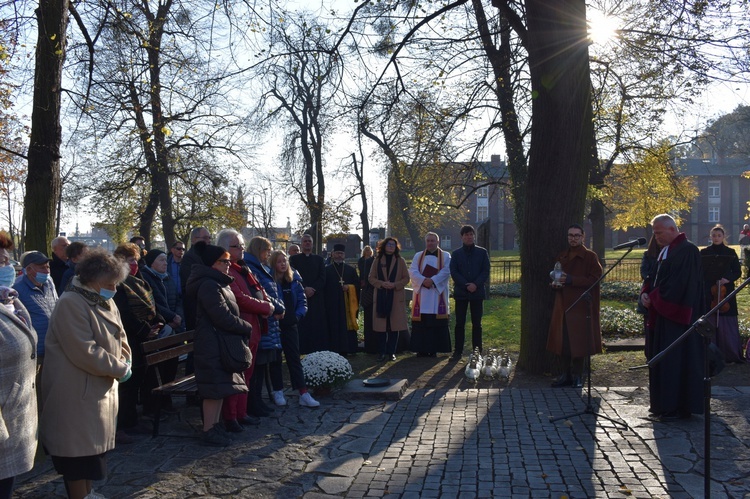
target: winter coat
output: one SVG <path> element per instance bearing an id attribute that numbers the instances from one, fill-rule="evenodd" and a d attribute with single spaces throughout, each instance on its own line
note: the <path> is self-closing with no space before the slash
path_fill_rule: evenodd
<path id="1" fill-rule="evenodd" d="M 63 294 L 53 311 L 46 340 L 44 368 L 42 372 L 41 390 L 42 410 L 40 425 L 40 441 L 52 456 L 73 457 L 100 455 L 114 448 L 118 405 L 118 379 L 124 376 L 129 369 L 127 362 L 131 360 L 131 350 L 120 319 L 120 313 L 113 300 L 102 302 L 97 292 L 82 285 L 75 276 L 71 286 L 83 289 L 83 294 L 73 289 Z"/>
<path id="2" fill-rule="evenodd" d="M 274 307 L 268 298 L 263 288 L 257 280 L 244 261 L 240 263 L 233 262 L 228 272 L 234 279 L 230 286 L 240 309 L 240 317 L 250 323 L 254 327 L 249 341 L 249 345 L 255 359 L 256 353 L 260 343 L 261 335 L 268 332 L 268 322 L 265 316 L 273 313 Z M 247 375 L 248 379 L 252 374 L 255 364 L 255 360 Z"/>
<path id="3" fill-rule="evenodd" d="M 600 325 L 600 291 L 598 286 L 591 290 L 591 313 L 589 322 L 589 302 L 585 299 L 580 300 L 573 309 L 568 310 L 581 295 L 585 291 L 597 281 L 602 274 L 602 269 L 597 254 L 583 246 L 567 249 L 558 256 L 557 260 L 561 263 L 562 269 L 567 275 L 567 280 L 562 288 L 554 288 L 555 298 L 546 349 L 558 355 L 564 355 L 563 322 L 567 326 L 570 354 L 573 358 L 585 357 L 590 354 L 601 353 L 602 347 Z"/>
<path id="4" fill-rule="evenodd" d="M 0 480 L 25 473 L 32 468 L 37 445 L 37 403 L 35 389 L 37 338 L 27 311 L 21 302 L 17 298 L 14 302 L 16 310 L 15 314 L 0 305 L 0 392 Z"/>
<path id="5" fill-rule="evenodd" d="M 285 286 L 286 283 L 277 282 L 278 292 L 283 301 L 287 303 L 284 297 L 284 288 L 287 286 L 290 291 L 291 301 L 292 307 L 286 307 L 287 312 L 281 321 L 282 331 L 286 325 L 295 325 L 304 317 L 307 312 L 307 300 L 304 291 L 304 286 L 300 274 L 294 269 L 292 282 Z"/>
<path id="6" fill-rule="evenodd" d="M 237 393 L 247 392 L 247 387 L 242 374 L 225 371 L 221 364 L 217 334 L 233 334 L 244 335 L 249 341 L 252 331 L 252 325 L 240 317 L 239 307 L 230 286 L 234 279 L 230 276 L 205 265 L 195 265 L 188 280 L 187 287 L 187 295 L 197 304 L 194 346 L 194 360 L 196 380 L 200 397 L 211 399 L 221 399 Z"/>
<path id="7" fill-rule="evenodd" d="M 485 284 L 489 281 L 490 273 L 490 262 L 488 253 L 486 249 L 475 245 L 467 246 L 464 245 L 451 253 L 450 269 L 454 284 L 453 296 L 455 300 L 478 300 L 487 298 L 485 288 Z M 469 283 L 474 283 L 477 288 L 473 293 L 469 292 L 465 286 Z"/>
<path id="8" fill-rule="evenodd" d="M 273 314 L 277 315 L 285 313 L 285 308 L 276 283 L 266 266 L 261 264 L 257 257 L 245 251 L 244 256 L 244 260 L 266 292 L 270 302 L 274 305 L 274 310 Z M 261 336 L 260 348 L 264 350 L 279 350 L 282 348 L 281 344 L 280 327 L 277 319 L 272 316 L 268 318 L 268 334 Z"/>
<path id="9" fill-rule="evenodd" d="M 122 325 L 127 335 L 128 342 L 133 354 L 133 367 L 142 367 L 146 361 L 142 350 L 142 343 L 150 339 L 152 327 L 159 323 L 165 323 L 165 319 L 158 312 L 150 285 L 142 279 L 140 271 L 135 275 L 128 275 L 124 281 L 117 285 L 117 291 L 113 302 L 118 308 Z"/>
<path id="10" fill-rule="evenodd" d="M 176 304 L 177 292 L 171 277 L 167 274 L 165 278 L 160 276 L 147 265 L 141 268 L 141 275 L 144 281 L 148 283 L 151 288 L 157 310 L 164 319 L 166 323 L 171 323 L 176 315 L 181 315 L 176 311 L 177 302 Z"/>
<path id="11" fill-rule="evenodd" d="M 386 332 L 386 317 L 379 317 L 377 313 L 378 308 L 378 299 L 384 294 L 386 290 L 382 288 L 383 284 L 389 280 L 389 277 L 395 265 L 397 266 L 395 277 L 395 285 L 390 316 L 390 331 L 404 331 L 408 329 L 406 314 L 406 308 L 405 293 L 404 289 L 410 280 L 408 269 L 405 261 L 402 257 L 392 258 L 390 267 L 386 267 L 386 258 L 384 254 L 375 258 L 370 269 L 368 280 L 375 289 L 374 298 L 372 307 L 373 311 L 373 331 L 380 332 Z M 382 281 L 379 277 L 378 270 L 380 268 L 384 278 Z"/>

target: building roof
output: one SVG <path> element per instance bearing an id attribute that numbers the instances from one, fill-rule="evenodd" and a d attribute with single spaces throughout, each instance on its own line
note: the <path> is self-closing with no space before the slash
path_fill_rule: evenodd
<path id="1" fill-rule="evenodd" d="M 685 176 L 738 176 L 750 170 L 750 164 L 747 160 L 741 159 L 729 159 L 719 162 L 710 159 L 692 158 L 679 158 L 675 160 L 681 169 L 679 173 Z"/>

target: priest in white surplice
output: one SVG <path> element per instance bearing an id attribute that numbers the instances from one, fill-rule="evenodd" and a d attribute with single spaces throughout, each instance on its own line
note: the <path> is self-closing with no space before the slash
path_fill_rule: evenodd
<path id="1" fill-rule="evenodd" d="M 410 350 L 416 352 L 418 356 L 435 357 L 437 352 L 451 352 L 451 345 L 449 329 L 449 302 L 450 254 L 440 249 L 438 235 L 430 231 L 425 238 L 426 248 L 423 252 L 419 252 L 414 256 L 409 271 L 413 289 L 412 316 L 412 330 Z"/>

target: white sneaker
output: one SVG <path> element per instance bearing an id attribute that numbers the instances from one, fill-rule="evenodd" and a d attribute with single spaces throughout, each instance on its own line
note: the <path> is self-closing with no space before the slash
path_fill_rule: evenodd
<path id="1" fill-rule="evenodd" d="M 278 390 L 280 391 L 273 391 L 272 394 L 275 405 L 280 406 L 285 406 L 287 405 L 287 401 L 284 396 L 282 390 Z"/>
<path id="2" fill-rule="evenodd" d="M 299 405 L 303 407 L 309 407 L 311 408 L 320 406 L 320 403 L 311 396 L 308 391 L 300 396 L 299 401 Z"/>
<path id="3" fill-rule="evenodd" d="M 103 495 L 95 492 L 93 488 L 92 488 L 89 494 L 84 497 L 84 499 L 108 499 Z"/>

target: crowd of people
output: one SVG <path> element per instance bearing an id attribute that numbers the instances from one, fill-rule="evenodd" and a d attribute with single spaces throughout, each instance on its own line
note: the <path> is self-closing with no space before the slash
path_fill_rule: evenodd
<path id="1" fill-rule="evenodd" d="M 307 233 L 285 253 L 263 237 L 253 237 L 246 245 L 242 234 L 229 228 L 219 232 L 214 240 L 203 226 L 191 230 L 189 250 L 183 241 L 175 241 L 167 251 L 146 248 L 146 239 L 137 235 L 111 252 L 59 237 L 51 241 L 52 258 L 38 250 L 21 255 L 22 274 L 17 276 L 8 256 L 14 245 L 7 234 L 0 233 L 0 381 L 0 438 L 0 499 L 11 497 L 15 476 L 32 468 L 39 444 L 62 476 L 69 498 L 99 498 L 91 483 L 107 476 L 106 452 L 152 431 L 147 421 L 158 416 L 151 390 L 177 378 L 179 358 L 148 367 L 143 354 L 143 342 L 193 329 L 195 351 L 186 359 L 185 374 L 194 373 L 203 414 L 202 442 L 214 446 L 229 446 L 233 434 L 286 406 L 283 366 L 285 360 L 292 388 L 299 393 L 299 405 L 310 409 L 321 405 L 307 389 L 301 361 L 303 354 L 327 350 L 346 356 L 357 353 L 360 309 L 364 310 L 365 350 L 379 355 L 379 361 L 395 361 L 397 352 L 409 349 L 424 357 L 452 351 L 448 328 L 450 276 L 455 283 L 458 313 L 453 361 L 461 357 L 467 310 L 472 314 L 472 348 L 481 348 L 481 305 L 490 274 L 488 251 L 474 244 L 474 228 L 466 225 L 461 231 L 464 246 L 451 254 L 440 249 L 438 235 L 427 233 L 425 247 L 408 266 L 396 238 L 388 237 L 379 242 L 375 251 L 367 246 L 357 267 L 345 263 L 345 246 L 334 244 L 328 261 L 313 252 L 314 240 Z M 233 364 L 224 358 L 226 349 L 247 350 L 246 363 Z M 414 285 L 413 331 L 409 334 L 406 287 Z M 272 388 L 269 405 L 261 397 L 267 378 Z M 167 415 L 176 410 L 168 398 L 160 408 Z"/>

